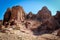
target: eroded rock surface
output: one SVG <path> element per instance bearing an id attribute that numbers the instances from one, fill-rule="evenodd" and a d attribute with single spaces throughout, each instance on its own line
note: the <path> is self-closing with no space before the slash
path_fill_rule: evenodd
<path id="1" fill-rule="evenodd" d="M 4 15 L 4 14 L 3 25 L 2 24 L 0 25 L 0 32 L 6 33 L 10 35 L 11 34 L 17 35 L 19 37 L 21 36 L 24 40 L 32 40 L 33 39 L 33 40 L 38 40 L 39 39 L 39 40 L 60 40 L 59 37 L 60 36 L 60 30 L 58 30 L 60 28 L 60 11 L 57 11 L 57 14 L 54 16 L 51 15 L 51 11 L 45 6 L 41 10 L 39 10 L 37 14 L 33 14 L 32 12 L 29 12 L 29 14 L 26 14 L 21 6 L 13 6 L 12 8 L 8 8 Z M 7 36 L 8 40 L 11 40 L 8 37 L 10 36 L 7 35 L 8 37 Z M 16 40 L 20 40 L 20 39 L 16 39 Z M 2 34 L 5 35 L 4 37 L 6 36 L 5 34 Z M 57 29 L 58 31 L 56 31 Z M 27 38 L 25 39 L 25 38 Z M 3 38 L 3 37 L 2 37 Z M 14 38 L 14 37 L 13 37 Z M 13 39 L 14 40 L 14 39 Z"/>
<path id="2" fill-rule="evenodd" d="M 8 25 L 8 24 L 10 21 L 12 26 L 13 24 L 19 22 L 24 21 L 25 17 L 25 13 L 22 7 L 20 6 L 15 6 L 11 8 L 8 8 L 4 16 L 3 25 Z"/>

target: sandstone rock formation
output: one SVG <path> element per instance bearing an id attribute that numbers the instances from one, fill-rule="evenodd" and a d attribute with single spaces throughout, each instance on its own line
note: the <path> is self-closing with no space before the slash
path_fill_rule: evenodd
<path id="1" fill-rule="evenodd" d="M 4 25 L 6 25 L 6 21 L 7 23 L 10 19 L 11 13 L 11 9 L 9 7 L 4 15 L 3 24 Z"/>
<path id="2" fill-rule="evenodd" d="M 31 12 L 29 12 L 26 17 L 28 19 L 32 19 L 33 21 L 36 17 L 36 15 Z"/>
<path id="3" fill-rule="evenodd" d="M 60 28 L 60 11 L 57 11 L 56 15 L 54 17 L 57 22 L 58 25 L 57 28 Z"/>
<path id="4" fill-rule="evenodd" d="M 22 7 L 20 6 L 15 6 L 13 7 L 12 8 L 11 16 L 10 20 L 14 19 L 15 20 L 20 21 L 24 21 L 25 13 Z"/>
<path id="5" fill-rule="evenodd" d="M 24 21 L 25 17 L 25 13 L 22 7 L 20 6 L 15 6 L 11 8 L 8 8 L 4 16 L 3 25 L 9 24 L 7 23 L 10 22 L 11 22 L 13 25 L 15 21 L 16 23 L 19 22 Z"/>
<path id="6" fill-rule="evenodd" d="M 46 21 L 45 19 L 42 25 L 42 26 L 46 26 L 48 30 L 55 30 L 55 29 L 57 25 L 57 23 L 53 17 L 48 18 Z"/>
<path id="7" fill-rule="evenodd" d="M 29 14 L 25 14 L 25 13 L 22 7 L 20 6 L 13 6 L 12 8 L 8 8 L 4 16 L 3 22 L 3 26 L 5 26 L 5 27 L 4 31 L 8 31 L 6 30 L 12 28 L 14 30 L 18 30 L 24 33 L 30 34 L 39 35 L 43 34 L 50 33 L 50 34 L 56 30 L 58 30 L 60 27 L 60 17 L 59 19 L 60 15 L 60 14 L 59 10 L 55 16 L 53 16 L 51 15 L 51 11 L 49 11 L 49 10 L 45 5 L 40 11 L 39 10 L 37 14 L 33 14 L 32 12 L 29 12 Z M 13 30 L 9 30 L 9 32 L 11 31 Z M 2 28 L 2 27 L 1 26 L 1 28 Z M 60 31 L 59 30 L 59 32 L 60 32 Z"/>
<path id="8" fill-rule="evenodd" d="M 30 12 L 27 14 L 26 14 L 21 6 L 13 6 L 12 8 L 8 8 L 4 15 L 4 19 L 2 20 L 0 20 L 0 39 L 3 40 L 60 40 L 60 11 L 57 11 L 57 14 L 54 16 L 51 15 L 51 11 L 49 11 L 49 9 L 45 6 L 40 10 L 39 10 L 37 14 L 32 14 L 34 13 Z M 2 24 L 3 21 L 3 26 Z"/>
<path id="9" fill-rule="evenodd" d="M 53 31 L 56 30 L 56 28 L 58 25 L 57 25 L 57 22 L 54 17 L 51 15 L 51 12 L 48 9 L 47 7 L 44 6 L 42 9 L 38 12 L 38 14 L 36 14 L 36 19 L 37 19 L 37 21 L 39 21 L 40 23 L 43 23 L 40 26 L 37 26 L 37 28 L 35 28 L 33 32 L 34 32 L 34 35 L 35 33 L 37 31 L 38 34 L 44 34 L 44 33 L 52 33 Z M 35 32 L 34 31 L 35 31 Z"/>
<path id="10" fill-rule="evenodd" d="M 37 19 L 40 20 L 45 21 L 42 19 L 49 19 L 47 18 L 51 17 L 51 13 L 45 5 L 40 11 L 38 11 L 37 15 Z"/>

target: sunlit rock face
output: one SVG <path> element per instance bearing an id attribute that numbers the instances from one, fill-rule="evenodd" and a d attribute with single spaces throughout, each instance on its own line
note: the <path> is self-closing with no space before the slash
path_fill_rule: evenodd
<path id="1" fill-rule="evenodd" d="M 12 8 L 11 16 L 10 20 L 15 19 L 13 20 L 23 21 L 25 16 L 25 13 L 22 7 L 18 6 L 15 6 L 13 7 Z"/>
<path id="2" fill-rule="evenodd" d="M 8 8 L 4 16 L 3 25 L 7 23 L 7 22 L 18 21 L 24 21 L 25 17 L 25 13 L 22 7 L 20 6 L 15 6 L 11 8 Z"/>

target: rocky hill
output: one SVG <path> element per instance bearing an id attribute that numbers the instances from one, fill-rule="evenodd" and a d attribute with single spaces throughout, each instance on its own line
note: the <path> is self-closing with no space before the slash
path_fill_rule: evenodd
<path id="1" fill-rule="evenodd" d="M 60 40 L 60 11 L 57 11 L 56 15 L 54 16 L 51 15 L 51 12 L 46 6 L 42 7 L 42 9 L 38 11 L 38 13 L 37 14 L 33 14 L 32 12 L 27 13 L 29 14 L 25 13 L 25 12 L 21 6 L 13 6 L 12 8 L 8 8 L 4 15 L 4 19 L 0 21 L 0 40 Z"/>

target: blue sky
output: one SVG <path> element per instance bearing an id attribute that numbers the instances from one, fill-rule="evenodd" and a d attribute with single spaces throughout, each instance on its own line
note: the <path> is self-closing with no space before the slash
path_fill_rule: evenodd
<path id="1" fill-rule="evenodd" d="M 19 5 L 23 7 L 24 11 L 27 13 L 31 12 L 30 11 L 36 14 L 39 10 L 42 10 L 40 9 L 44 6 L 47 6 L 48 8 L 52 13 L 52 15 L 55 15 L 56 13 L 56 11 L 60 11 L 60 0 L 0 0 L 0 20 L 3 19 L 4 13 L 6 12 L 7 8 L 11 8 L 13 6 Z"/>

